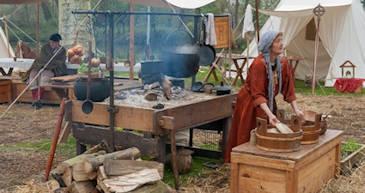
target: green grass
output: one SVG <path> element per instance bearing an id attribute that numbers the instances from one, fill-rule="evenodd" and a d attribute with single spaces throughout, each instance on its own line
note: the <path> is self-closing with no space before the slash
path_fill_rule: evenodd
<path id="1" fill-rule="evenodd" d="M 341 145 L 341 154 L 344 159 L 346 157 L 360 148 L 361 148 L 361 144 L 359 144 L 355 139 L 349 138 L 351 139 L 348 139 L 345 143 Z"/>
<path id="2" fill-rule="evenodd" d="M 38 141 L 32 142 L 22 142 L 11 145 L 5 146 L 0 146 L 0 150 L 9 151 L 17 151 L 22 150 L 27 151 L 44 152 L 49 152 L 51 145 L 51 140 L 49 139 L 43 139 Z M 57 145 L 57 153 L 58 153 L 64 156 L 71 157 L 76 156 L 75 148 L 76 146 L 76 142 L 75 138 L 71 137 L 69 137 L 66 143 L 62 143 Z"/>
<path id="3" fill-rule="evenodd" d="M 191 177 L 198 178 L 204 170 L 212 170 L 204 166 L 204 163 L 211 162 L 215 163 L 219 163 L 219 160 L 206 158 L 202 157 L 193 157 L 192 163 L 192 167 L 190 172 L 186 174 L 180 174 L 179 176 L 180 184 L 183 185 L 187 183 L 188 179 L 193 178 Z M 165 165 L 164 176 L 164 177 L 163 181 L 169 185 L 173 187 L 174 187 L 174 179 L 172 170 L 170 165 Z"/>

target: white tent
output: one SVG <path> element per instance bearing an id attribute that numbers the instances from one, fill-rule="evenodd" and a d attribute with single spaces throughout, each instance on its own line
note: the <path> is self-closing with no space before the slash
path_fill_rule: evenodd
<path id="1" fill-rule="evenodd" d="M 15 56 L 13 49 L 9 43 L 9 42 L 2 28 L 0 26 L 0 58 L 11 58 Z"/>
<path id="2" fill-rule="evenodd" d="M 215 1 L 215 0 L 172 0 L 124 0 L 122 1 L 127 1 L 135 4 L 139 4 L 149 6 L 165 7 L 168 8 L 169 6 L 169 4 L 175 7 L 186 9 L 194 9 L 202 7 L 211 3 Z"/>
<path id="3" fill-rule="evenodd" d="M 280 31 L 284 33 L 283 40 L 287 55 L 304 57 L 304 61 L 299 64 L 296 71 L 296 78 L 304 79 L 305 75 L 311 75 L 314 55 L 314 38 L 312 38 L 315 34 L 314 22 L 318 22 L 314 18 L 313 9 L 319 4 L 325 7 L 326 13 L 321 17 L 320 26 L 320 43 L 317 67 L 317 78 L 321 78 L 326 80 L 326 86 L 333 86 L 335 79 L 342 77 L 340 66 L 348 60 L 357 66 L 355 72 L 355 78 L 365 78 L 365 35 L 365 12 L 360 0 L 305 0 L 282 0 L 274 11 L 260 11 L 271 16 L 260 31 L 260 34 L 270 30 Z M 252 48 L 251 55 L 258 55 L 257 45 L 254 40 L 249 47 Z"/>

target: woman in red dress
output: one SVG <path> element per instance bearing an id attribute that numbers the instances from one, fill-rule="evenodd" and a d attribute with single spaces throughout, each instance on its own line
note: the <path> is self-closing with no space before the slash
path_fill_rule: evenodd
<path id="1" fill-rule="evenodd" d="M 275 115 L 277 107 L 276 106 L 275 97 L 278 93 L 282 94 L 285 101 L 291 104 L 292 109 L 297 116 L 303 117 L 303 113 L 298 107 L 296 101 L 294 82 L 291 71 L 289 68 L 287 60 L 279 57 L 283 51 L 282 34 L 281 32 L 270 31 L 263 34 L 258 46 L 260 54 L 253 62 L 249 69 L 245 84 L 240 90 L 238 94 L 235 110 L 233 116 L 232 126 L 229 133 L 229 138 L 225 153 L 225 162 L 230 162 L 230 154 L 233 147 L 249 141 L 250 135 L 250 131 L 256 127 L 256 117 L 266 118 L 272 125 L 276 125 L 279 121 Z"/>

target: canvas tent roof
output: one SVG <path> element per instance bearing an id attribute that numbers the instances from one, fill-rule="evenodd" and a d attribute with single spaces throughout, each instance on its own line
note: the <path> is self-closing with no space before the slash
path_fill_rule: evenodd
<path id="1" fill-rule="evenodd" d="M 314 41 L 308 38 L 309 24 L 314 17 L 312 9 L 320 3 L 326 10 L 325 15 L 321 18 L 319 35 L 321 40 L 319 51 L 319 56 L 317 64 L 317 78 L 325 78 L 327 86 L 333 86 L 335 78 L 341 78 L 341 71 L 340 67 L 347 59 L 357 66 L 355 73 L 355 77 L 360 78 L 365 78 L 365 36 L 361 35 L 365 33 L 365 12 L 360 0 L 340 0 L 336 1 L 326 0 L 308 0 L 304 1 L 298 0 L 282 0 L 274 11 L 264 11 L 262 12 L 271 15 L 260 31 L 261 34 L 270 30 L 280 31 L 284 32 L 283 41 L 288 55 L 303 56 L 305 60 L 299 64 L 296 71 L 296 77 L 300 79 L 304 79 L 306 75 L 311 75 L 314 55 Z M 252 57 L 258 54 L 256 42 L 252 42 L 250 47 L 254 48 L 250 53 Z"/>
<path id="2" fill-rule="evenodd" d="M 185 9 L 194 9 L 202 7 L 215 1 L 216 0 L 193 0 L 195 1 L 189 0 L 132 0 L 133 3 L 138 4 L 150 6 L 165 7 L 169 7 L 169 4 L 173 6 Z M 123 0 L 128 2 L 131 0 Z"/>

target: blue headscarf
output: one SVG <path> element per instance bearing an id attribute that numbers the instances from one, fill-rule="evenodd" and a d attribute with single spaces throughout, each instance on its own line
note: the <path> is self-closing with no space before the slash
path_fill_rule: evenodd
<path id="1" fill-rule="evenodd" d="M 272 112 L 273 111 L 274 95 L 274 87 L 272 66 L 273 64 L 270 63 L 270 53 L 272 45 L 272 44 L 275 39 L 280 33 L 281 32 L 269 31 L 265 33 L 264 33 L 261 38 L 258 47 L 259 51 L 263 54 L 266 65 L 266 69 L 269 83 L 268 82 L 268 87 L 269 107 Z M 281 92 L 282 86 L 282 75 L 281 71 L 282 65 L 281 65 L 279 57 L 276 57 L 275 61 L 277 73 L 278 73 L 279 85 L 279 93 Z"/>

